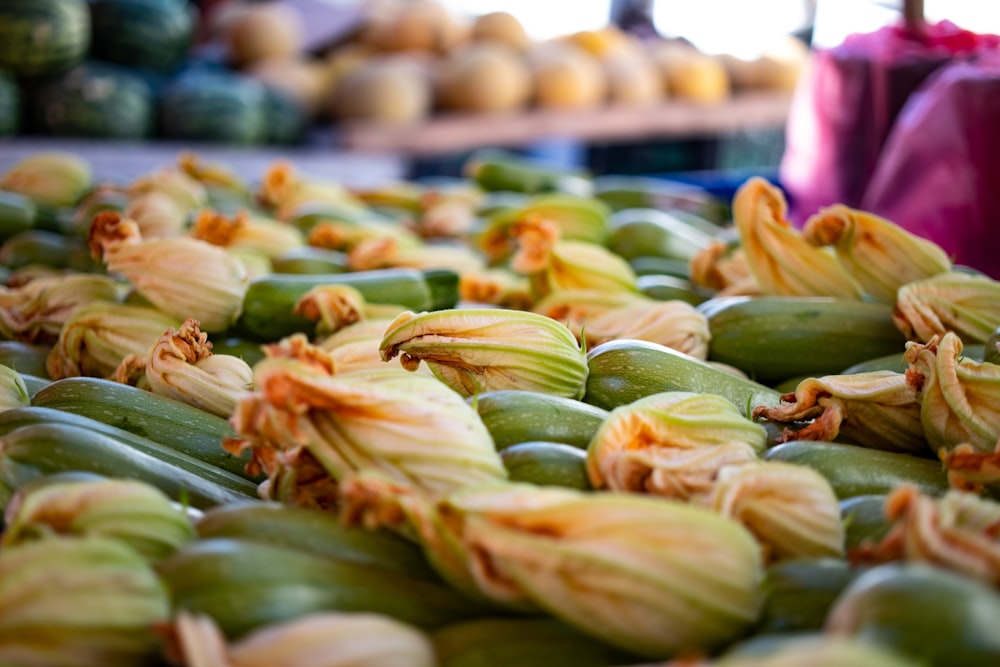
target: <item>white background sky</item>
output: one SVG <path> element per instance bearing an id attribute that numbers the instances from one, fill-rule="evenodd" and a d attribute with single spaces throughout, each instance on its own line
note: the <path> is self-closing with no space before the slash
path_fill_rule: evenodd
<path id="1" fill-rule="evenodd" d="M 750 59 L 764 51 L 774 40 L 803 26 L 806 20 L 806 0 L 654 0 L 654 19 L 660 32 L 668 36 L 684 36 L 704 51 L 711 53 L 729 53 Z M 607 23 L 610 4 L 609 0 L 445 0 L 446 4 L 458 10 L 476 14 L 497 10 L 508 11 L 519 17 L 532 37 L 540 39 L 582 30 L 599 28 Z M 849 33 L 870 31 L 899 16 L 897 11 L 885 8 L 902 0 L 818 0 L 815 43 L 820 46 L 833 46 Z M 963 27 L 981 32 L 1000 33 L 1000 0 L 925 0 L 925 10 L 929 20 L 948 18 Z"/>

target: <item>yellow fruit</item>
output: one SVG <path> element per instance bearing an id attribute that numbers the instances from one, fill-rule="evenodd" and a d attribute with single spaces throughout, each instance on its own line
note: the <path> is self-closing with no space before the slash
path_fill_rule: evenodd
<path id="1" fill-rule="evenodd" d="M 568 44 L 561 45 L 552 44 L 545 48 L 537 51 L 533 59 L 533 67 L 536 103 L 541 108 L 584 108 L 597 106 L 603 102 L 606 90 L 605 76 L 598 60 L 582 49 Z"/>
<path id="2" fill-rule="evenodd" d="M 231 61 L 239 67 L 267 58 L 288 58 L 300 52 L 303 44 L 303 18 L 296 10 L 284 3 L 269 2 L 249 5 L 235 14 L 228 25 L 227 44 Z"/>
<path id="3" fill-rule="evenodd" d="M 248 70 L 249 75 L 272 87 L 284 92 L 297 102 L 309 115 L 316 115 L 326 96 L 326 85 L 327 75 L 324 64 L 296 58 L 286 59 L 266 58 L 253 63 Z"/>
<path id="4" fill-rule="evenodd" d="M 654 63 L 644 55 L 624 52 L 610 56 L 604 63 L 607 80 L 609 101 L 614 104 L 633 106 L 652 104 L 663 98 L 665 94 L 658 71 Z"/>
<path id="5" fill-rule="evenodd" d="M 464 32 L 458 22 L 443 4 L 435 0 L 409 0 L 385 3 L 372 14 L 361 36 L 361 42 L 381 51 L 423 51 L 444 54 L 462 39 Z"/>
<path id="6" fill-rule="evenodd" d="M 516 51 L 498 42 L 483 42 L 466 47 L 444 62 L 439 73 L 439 98 L 443 107 L 457 110 L 483 112 L 505 111 L 520 108 L 527 102 L 531 92 L 531 75 L 527 65 Z"/>
<path id="7" fill-rule="evenodd" d="M 666 43 L 654 51 L 654 58 L 660 73 L 662 82 L 669 94 L 677 98 L 702 103 L 716 103 L 728 99 L 730 92 L 730 82 L 728 70 L 722 60 L 702 53 L 689 46 Z"/>
<path id="8" fill-rule="evenodd" d="M 530 41 L 520 20 L 508 12 L 504 11 L 495 11 L 475 17 L 471 29 L 471 39 L 476 42 L 489 41 L 499 42 L 519 50 L 527 47 Z"/>
<path id="9" fill-rule="evenodd" d="M 335 117 L 343 119 L 362 119 L 393 124 L 403 124 L 419 120 L 427 116 L 431 108 L 432 96 L 431 84 L 425 72 L 419 65 L 400 58 L 378 58 L 367 62 L 348 73 L 333 92 L 332 111 Z"/>

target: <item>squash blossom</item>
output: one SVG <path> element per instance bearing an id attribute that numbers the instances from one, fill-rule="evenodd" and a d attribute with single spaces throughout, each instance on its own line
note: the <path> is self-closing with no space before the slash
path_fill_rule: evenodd
<path id="1" fill-rule="evenodd" d="M 222 248 L 203 241 L 185 237 L 143 240 L 135 222 L 127 219 L 115 212 L 101 212 L 94 218 L 90 230 L 89 241 L 92 252 L 104 261 L 109 272 L 124 276 L 141 295 L 163 312 L 181 319 L 192 318 L 198 320 L 203 330 L 210 332 L 224 331 L 234 323 L 242 311 L 244 297 L 249 281 L 247 269 L 239 259 Z"/>
<path id="2" fill-rule="evenodd" d="M 482 392 L 501 389 L 522 389 L 579 399 L 584 393 L 588 369 L 585 356 L 572 332 L 563 325 L 545 316 L 529 312 L 487 308 L 460 308 L 420 313 L 406 312 L 400 314 L 387 328 L 379 348 L 382 357 L 386 362 L 399 355 L 404 369 L 415 370 L 423 360 L 443 383 L 465 397 Z"/>
<path id="3" fill-rule="evenodd" d="M 506 472 L 489 433 L 476 411 L 457 394 L 433 377 L 391 369 L 334 374 L 328 355 L 311 346 L 302 345 L 297 356 L 270 356 L 254 366 L 254 391 L 241 399 L 230 421 L 239 437 L 226 446 L 234 451 L 250 448 L 258 465 L 267 473 L 274 489 L 281 486 L 275 482 L 298 464 L 313 465 L 323 476 L 312 476 L 311 483 L 325 490 L 349 474 L 374 469 L 401 484 L 435 496 L 465 486 L 506 479 Z"/>
<path id="4" fill-rule="evenodd" d="M 168 620 L 171 612 L 169 593 L 151 565 L 135 549 L 111 538 L 50 536 L 39 540 L 6 548 L 0 553 L 0 637 L 0 665 L 60 665 L 66 667 L 140 667 L 153 663 L 159 655 L 160 641 L 154 628 Z"/>
<path id="5" fill-rule="evenodd" d="M 725 466 L 755 461 L 766 445 L 766 432 L 764 428 L 741 415 L 735 406 L 726 399 L 717 395 L 675 391 L 657 393 L 613 409 L 595 434 L 588 447 L 587 465 L 588 477 L 595 488 L 649 493 L 679 500 L 685 500 L 710 492 L 720 470 Z"/>
<path id="6" fill-rule="evenodd" d="M 748 265 L 762 294 L 781 296 L 829 296 L 847 299 L 861 298 L 861 288 L 831 251 L 809 244 L 787 218 L 787 203 L 781 191 L 759 176 L 747 180 L 737 191 L 733 201 L 733 218 Z"/>
<path id="7" fill-rule="evenodd" d="M 950 271 L 903 285 L 898 291 L 893 318 L 896 325 L 909 340 L 926 343 L 936 336 L 941 336 L 952 330 L 966 343 L 985 342 L 1000 325 L 1000 282 L 985 276 Z"/>
<path id="8" fill-rule="evenodd" d="M 44 344 L 54 343 L 58 338 L 63 326 L 68 318 L 81 307 L 92 302 L 121 302 L 125 296 L 127 285 L 108 276 L 82 273 L 40 277 L 14 288 L 0 288 L 0 334 L 5 339 Z"/>
<path id="9" fill-rule="evenodd" d="M 944 250 L 936 244 L 911 233 L 891 221 L 869 213 L 838 204 L 823 209 L 806 221 L 801 232 L 808 243 L 817 246 L 832 246 L 842 265 L 875 300 L 891 304 L 895 302 L 898 289 L 905 284 L 949 271 L 953 265 Z"/>
<path id="10" fill-rule="evenodd" d="M 434 647 L 428 635 L 419 629 L 381 614 L 358 612 L 314 612 L 291 620 L 272 623 L 255 630 L 229 643 L 218 626 L 209 616 L 181 611 L 172 627 L 177 652 L 188 667 L 349 667 L 436 667 Z"/>
<path id="11" fill-rule="evenodd" d="M 681 652 L 713 650 L 741 636 L 756 620 L 761 604 L 763 569 L 759 545 L 740 524 L 708 509 L 646 496 L 608 492 L 597 493 L 519 483 L 470 485 L 434 502 L 401 489 L 371 474 L 352 478 L 344 495 L 369 506 L 365 521 L 402 524 L 410 528 L 444 578 L 461 590 L 518 609 L 539 608 L 590 635 L 641 656 L 662 659 Z"/>

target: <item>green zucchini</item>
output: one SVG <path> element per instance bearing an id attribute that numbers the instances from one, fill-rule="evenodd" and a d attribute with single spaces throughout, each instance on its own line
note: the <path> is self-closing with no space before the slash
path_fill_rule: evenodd
<path id="1" fill-rule="evenodd" d="M 849 551 L 865 544 L 874 545 L 881 541 L 893 526 L 885 515 L 884 506 L 886 494 L 869 494 L 846 498 L 840 501 L 840 510 L 845 529 L 845 547 Z"/>
<path id="2" fill-rule="evenodd" d="M 221 538 L 236 538 L 280 546 L 347 561 L 373 565 L 386 570 L 424 579 L 439 579 L 418 545 L 387 529 L 369 529 L 345 525 L 335 513 L 313 508 L 298 507 L 275 502 L 250 501 L 223 505 L 207 510 L 194 526 L 200 539 Z"/>
<path id="3" fill-rule="evenodd" d="M 190 457 L 182 458 L 177 452 L 152 441 L 144 442 L 142 450 L 135 445 L 136 440 L 128 441 L 104 433 L 70 424 L 53 422 L 22 425 L 0 437 L 0 485 L 13 487 L 46 474 L 68 471 L 84 471 L 117 478 L 136 479 L 153 485 L 175 500 L 184 500 L 194 507 L 203 508 L 250 498 L 256 491 L 256 486 L 247 481 L 242 492 L 229 486 L 224 486 L 211 479 L 224 477 L 221 471 Z"/>
<path id="4" fill-rule="evenodd" d="M 255 364 L 266 356 L 261 342 L 248 340 L 237 336 L 230 336 L 211 340 L 213 354 L 222 354 L 239 357 L 252 367 Z"/>
<path id="5" fill-rule="evenodd" d="M 688 262 L 712 243 L 714 237 L 663 210 L 648 208 L 627 208 L 614 213 L 610 219 L 611 231 L 606 244 L 612 251 L 628 260 L 642 256 L 658 257 L 681 260 Z"/>
<path id="6" fill-rule="evenodd" d="M 860 574 L 860 570 L 851 567 L 845 559 L 819 558 L 778 562 L 768 567 L 763 584 L 764 602 L 759 622 L 755 629 L 757 633 L 782 633 L 821 630 L 828 612 L 841 592 Z"/>
<path id="7" fill-rule="evenodd" d="M 688 280 L 671 275 L 655 274 L 638 275 L 636 279 L 636 286 L 643 295 L 661 301 L 678 300 L 686 302 L 696 306 L 710 298 L 709 294 L 704 290 Z"/>
<path id="8" fill-rule="evenodd" d="M 37 205 L 31 198 L 18 193 L 0 190 L 0 241 L 5 240 L 17 233 L 34 228 L 38 213 Z"/>
<path id="9" fill-rule="evenodd" d="M 46 386 L 52 382 L 50 378 L 24 373 L 20 373 L 29 396 L 33 396 L 37 391 Z"/>
<path id="10" fill-rule="evenodd" d="M 28 229 L 16 233 L 6 238 L 0 246 L 0 265 L 14 270 L 29 265 L 40 265 L 60 269 L 69 266 L 73 243 L 73 239 L 59 233 L 42 229 Z"/>
<path id="11" fill-rule="evenodd" d="M 538 440 L 567 444 L 585 450 L 607 415 L 607 411 L 577 400 L 526 390 L 496 390 L 479 394 L 468 400 L 476 409 L 493 438 L 498 451 L 519 443 Z"/>
<path id="12" fill-rule="evenodd" d="M 844 375 L 883 370 L 888 370 L 896 372 L 905 372 L 908 366 L 904 358 L 904 352 L 901 351 L 859 362 L 848 367 L 838 373 Z M 963 356 L 978 361 L 983 361 L 986 350 L 986 346 L 982 344 L 963 345 Z"/>
<path id="13" fill-rule="evenodd" d="M 949 488 L 947 474 L 938 461 L 905 454 L 867 448 L 850 444 L 796 440 L 781 444 L 766 451 L 764 455 L 765 460 L 783 461 L 812 467 L 826 477 L 838 497 L 842 499 L 861 495 L 884 494 L 901 485 L 908 484 L 916 486 L 921 492 L 936 496 L 943 495 Z"/>
<path id="14" fill-rule="evenodd" d="M 586 467 L 587 455 L 585 450 L 567 444 L 541 441 L 530 441 L 513 445 L 502 450 L 500 456 L 511 481 L 535 484 L 541 486 L 559 486 L 583 490 L 591 489 Z"/>
<path id="15" fill-rule="evenodd" d="M 588 196 L 592 193 L 592 183 L 589 177 L 580 172 L 552 167 L 505 152 L 491 150 L 480 152 L 471 156 L 464 166 L 464 170 L 471 180 L 488 192 L 499 191 L 507 191 L 531 194 L 559 191 Z"/>
<path id="16" fill-rule="evenodd" d="M 274 273 L 283 274 L 334 274 L 345 273 L 349 271 L 346 253 L 330 249 L 311 246 L 303 246 L 286 251 L 281 255 L 272 259 L 272 265 Z"/>
<path id="17" fill-rule="evenodd" d="M 670 391 L 686 391 L 715 394 L 725 397 L 748 416 L 754 407 L 765 405 L 774 407 L 780 404 L 780 393 L 764 385 L 733 374 L 673 349 L 652 343 L 635 340 L 617 340 L 604 343 L 592 349 L 587 355 L 589 371 L 584 402 L 609 410 L 655 393 Z"/>
<path id="18" fill-rule="evenodd" d="M 48 372 L 46 366 L 46 360 L 52 348 L 47 345 L 10 340 L 0 341 L 0 364 L 7 366 L 23 374 L 29 374 L 41 377 L 48 377 Z"/>
<path id="19" fill-rule="evenodd" d="M 637 664 L 641 661 L 638 657 L 608 645 L 553 618 L 543 617 L 525 618 L 489 618 L 464 621 L 448 625 L 435 631 L 432 636 L 439 667 L 604 667 Z"/>
<path id="20" fill-rule="evenodd" d="M 178 451 L 238 475 L 247 477 L 244 468 L 250 456 L 236 457 L 223 449 L 222 440 L 237 436 L 227 420 L 176 400 L 125 384 L 99 378 L 85 377 L 69 377 L 54 381 L 34 394 L 32 406 L 55 408 L 91 418 L 153 440 Z"/>
<path id="21" fill-rule="evenodd" d="M 872 568 L 856 579 L 845 589 L 832 608 L 825 624 L 825 631 L 841 636 L 848 636 L 889 648 L 927 667 L 980 667 L 1000 664 L 1000 633 L 996 632 L 1000 611 L 1000 593 L 987 581 L 923 563 L 890 563 Z"/>
<path id="22" fill-rule="evenodd" d="M 316 323 L 304 317 L 292 314 L 295 304 L 312 287 L 329 284 L 343 284 L 356 288 L 369 303 L 396 304 L 417 312 L 450 308 L 456 305 L 458 297 L 458 273 L 447 269 L 420 270 L 405 268 L 391 268 L 338 274 L 290 274 L 266 276 L 253 281 L 245 294 L 242 314 L 235 327 L 251 337 L 267 342 L 273 342 L 297 332 L 303 332 L 310 336 L 315 334 Z"/>
<path id="23" fill-rule="evenodd" d="M 853 364 L 905 350 L 906 338 L 893 322 L 892 305 L 821 297 L 764 297 L 731 296 L 713 298 L 697 306 L 708 319 L 711 336 L 708 359 L 732 365 L 763 384 L 775 384 L 792 377 L 807 375 L 819 376 L 839 373 Z"/>

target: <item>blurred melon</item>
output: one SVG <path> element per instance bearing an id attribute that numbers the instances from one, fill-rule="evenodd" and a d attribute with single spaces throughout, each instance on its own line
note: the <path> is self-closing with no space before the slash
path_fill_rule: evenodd
<path id="1" fill-rule="evenodd" d="M 496 11 L 477 16 L 472 22 L 470 38 L 476 42 L 498 42 L 519 50 L 525 49 L 530 44 L 530 40 L 520 20 L 516 16 L 505 11 Z"/>
<path id="2" fill-rule="evenodd" d="M 359 41 L 377 50 L 389 52 L 406 51 L 422 51 L 436 53 L 445 53 L 467 38 L 467 31 L 458 20 L 442 3 L 435 0 L 385 0 L 372 6 L 368 19 L 359 36 Z"/>
<path id="3" fill-rule="evenodd" d="M 605 59 L 603 63 L 607 80 L 608 100 L 613 104 L 629 106 L 640 106 L 654 104 L 666 96 L 657 67 L 645 54 L 624 51 Z"/>
<path id="4" fill-rule="evenodd" d="M 731 55 L 726 55 L 721 57 L 728 71 L 734 87 L 744 89 L 772 90 L 789 92 L 793 90 L 810 59 L 811 54 L 807 45 L 791 35 L 770 46 L 762 55 L 753 60 L 744 60 Z"/>
<path id="5" fill-rule="evenodd" d="M 599 61 L 585 50 L 567 43 L 556 43 L 552 42 L 533 49 L 530 60 L 533 74 L 535 94 L 535 103 L 541 108 L 585 108 L 601 105 L 605 99 L 606 85 L 605 75 Z"/>
<path id="6" fill-rule="evenodd" d="M 236 12 L 228 21 L 226 43 L 232 63 L 241 67 L 260 60 L 290 58 L 301 52 L 303 45 L 303 28 L 301 15 L 293 7 L 274 1 L 251 4 Z"/>
<path id="7" fill-rule="evenodd" d="M 297 103 L 311 118 L 317 115 L 327 96 L 327 72 L 324 63 L 297 58 L 284 59 L 268 58 L 254 62 L 248 67 L 246 74 L 287 95 Z"/>
<path id="8" fill-rule="evenodd" d="M 338 119 L 361 119 L 390 124 L 405 124 L 419 121 L 428 115 L 432 106 L 432 86 L 425 68 L 405 58 L 384 56 L 369 60 L 347 73 L 335 88 L 331 102 L 331 114 Z"/>
<path id="9" fill-rule="evenodd" d="M 634 52 L 636 48 L 636 39 L 613 24 L 597 30 L 585 30 L 576 32 L 569 35 L 565 40 L 582 49 L 598 59 L 605 59 L 626 52 Z"/>
<path id="10" fill-rule="evenodd" d="M 522 107 L 527 103 L 532 89 L 530 69 L 515 49 L 498 42 L 471 43 L 442 62 L 439 73 L 438 88 L 438 97 L 442 107 L 461 111 L 490 112 L 508 111 Z"/>
<path id="11" fill-rule="evenodd" d="M 664 42 L 655 46 L 652 51 L 653 59 L 660 74 L 661 81 L 668 94 L 674 98 L 707 104 L 722 102 L 730 97 L 731 85 L 728 69 L 721 59 L 702 53 L 693 47 L 683 43 Z"/>

